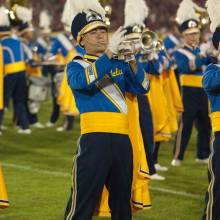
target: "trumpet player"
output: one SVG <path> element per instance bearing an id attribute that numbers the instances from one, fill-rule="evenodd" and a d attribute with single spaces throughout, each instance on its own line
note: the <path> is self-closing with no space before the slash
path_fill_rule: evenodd
<path id="1" fill-rule="evenodd" d="M 199 47 L 200 32 L 199 25 L 199 20 L 195 11 L 195 4 L 190 0 L 183 0 L 180 5 L 177 14 L 177 20 L 179 24 L 179 29 L 182 34 L 184 41 L 184 46 L 176 50 L 173 54 L 180 76 L 180 81 L 182 92 L 182 98 L 184 109 L 177 134 L 174 149 L 174 157 L 171 163 L 174 166 L 180 166 L 184 158 L 184 156 L 191 134 L 194 121 L 198 132 L 197 141 L 197 145 L 196 162 L 203 163 L 207 163 L 210 151 L 210 135 L 211 131 L 210 122 L 208 115 L 208 99 L 202 87 L 202 83 L 203 67 L 209 64 L 211 61 L 210 57 L 206 56 L 202 56 Z"/>
<path id="2" fill-rule="evenodd" d="M 150 74 L 159 75 L 162 73 L 163 67 L 159 57 L 157 53 L 156 42 L 158 39 L 155 33 L 145 28 L 144 21 L 148 16 L 149 9 L 145 2 L 141 0 L 137 2 L 138 1 L 131 1 L 127 0 L 125 7 L 125 22 L 124 27 L 126 31 L 125 36 L 127 42 L 130 42 L 131 50 L 134 53 L 133 58 L 135 57 L 137 61 L 142 67 L 144 71 Z M 137 98 L 138 102 L 139 114 L 139 120 L 140 126 L 148 163 L 151 179 L 158 180 L 164 180 L 165 178 L 157 174 L 155 168 L 153 159 L 154 143 L 154 133 L 152 116 L 151 109 L 147 95 L 138 95 Z M 134 13 L 135 9 L 139 7 L 137 14 L 139 16 L 135 16 L 136 13 Z M 130 59 L 132 56 L 129 56 Z"/>
<path id="3" fill-rule="evenodd" d="M 81 127 L 81 136 L 79 141 L 78 152 L 74 160 L 73 173 L 73 182 L 70 198 L 66 210 L 65 219 L 70 220 L 92 219 L 92 216 L 99 201 L 99 197 L 105 184 L 109 192 L 109 204 L 111 211 L 112 220 L 132 220 L 131 206 L 132 164 L 132 149 L 130 140 L 128 135 L 127 106 L 125 95 L 126 91 L 137 94 L 145 94 L 149 89 L 149 82 L 147 76 L 139 65 L 134 60 L 128 63 L 113 59 L 113 54 L 118 54 L 118 46 L 124 39 L 124 32 L 120 29 L 113 35 L 111 40 L 108 44 L 108 31 L 105 22 L 105 12 L 98 1 L 81 1 L 80 6 L 76 0 L 68 1 L 75 15 L 73 19 L 71 31 L 74 38 L 85 50 L 87 54 L 83 57 L 77 55 L 67 66 L 67 71 L 68 83 L 73 92 L 78 109 L 80 113 Z"/>

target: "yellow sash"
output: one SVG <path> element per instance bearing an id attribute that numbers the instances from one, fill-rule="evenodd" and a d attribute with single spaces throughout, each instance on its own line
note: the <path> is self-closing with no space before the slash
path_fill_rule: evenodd
<path id="1" fill-rule="evenodd" d="M 191 87 L 202 88 L 202 76 L 198 75 L 182 74 L 181 74 L 180 78 L 180 82 L 181 86 L 186 86 Z"/>

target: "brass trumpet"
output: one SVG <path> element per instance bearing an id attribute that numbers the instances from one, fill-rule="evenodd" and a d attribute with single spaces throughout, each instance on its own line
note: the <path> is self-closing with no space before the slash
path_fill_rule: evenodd
<path id="1" fill-rule="evenodd" d="M 141 44 L 142 52 L 148 54 L 149 54 L 153 52 L 159 52 L 164 49 L 163 42 L 159 39 L 158 35 L 154 32 L 147 30 L 142 33 L 141 40 L 140 38 Z"/>
<path id="2" fill-rule="evenodd" d="M 118 54 L 117 54 L 113 57 L 116 59 L 122 60 L 126 60 L 126 57 L 134 56 L 136 54 L 140 52 L 144 54 L 150 54 L 154 52 L 159 52 L 164 49 L 162 41 L 160 41 L 156 33 L 148 30 L 146 31 L 145 31 L 139 36 L 141 37 L 132 38 L 128 38 L 122 41 L 119 46 Z"/>

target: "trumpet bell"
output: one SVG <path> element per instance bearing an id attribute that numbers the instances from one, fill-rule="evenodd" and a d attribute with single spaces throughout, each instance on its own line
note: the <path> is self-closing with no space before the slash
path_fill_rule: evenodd
<path id="1" fill-rule="evenodd" d="M 157 33 L 155 33 L 151 31 L 147 31 L 143 32 L 143 33 L 141 37 L 141 44 L 143 49 L 150 52 L 156 48 L 158 42 L 158 38 L 156 34 Z"/>

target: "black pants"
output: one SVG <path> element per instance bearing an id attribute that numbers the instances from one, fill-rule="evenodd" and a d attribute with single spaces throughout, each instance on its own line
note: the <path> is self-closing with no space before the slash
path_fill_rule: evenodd
<path id="1" fill-rule="evenodd" d="M 66 121 L 65 124 L 66 122 L 66 130 L 72 130 L 73 129 L 75 117 L 71 115 L 66 115 L 66 119 L 65 117 Z"/>
<path id="2" fill-rule="evenodd" d="M 156 141 L 154 150 L 153 154 L 153 158 L 154 164 L 157 164 L 158 162 L 159 151 L 161 142 L 157 142 Z"/>
<path id="3" fill-rule="evenodd" d="M 16 117 L 18 120 L 22 129 L 28 129 L 29 127 L 29 123 L 25 104 L 26 102 L 26 96 L 27 90 L 26 92 L 27 87 L 26 82 L 26 73 L 24 72 L 18 72 L 20 73 L 10 74 L 5 76 L 4 79 L 4 106 L 8 108 L 11 97 L 13 100 L 15 113 Z"/>
<path id="4" fill-rule="evenodd" d="M 184 110 L 180 124 L 177 134 L 174 149 L 174 156 L 176 159 L 183 160 L 184 158 L 184 154 L 186 149 L 192 132 L 192 128 L 194 123 L 196 124 L 196 128 L 198 132 L 197 139 L 197 158 L 202 159 L 208 158 L 210 153 L 210 141 L 211 129 L 210 120 L 208 114 L 208 100 L 207 96 L 202 88 L 184 87 L 182 89 L 182 95 Z"/>
<path id="5" fill-rule="evenodd" d="M 145 149 L 147 160 L 149 168 L 150 175 L 152 175 L 156 173 L 156 171 L 154 165 L 153 157 L 154 145 L 154 135 L 153 126 L 152 115 L 148 99 L 146 96 L 142 95 L 138 95 L 138 99 L 139 115 L 139 119 L 141 130 L 142 135 Z"/>
<path id="6" fill-rule="evenodd" d="M 216 132 L 214 135 L 214 139 L 213 142 L 210 156 L 209 161 L 209 167 L 208 174 L 209 184 L 208 191 L 206 194 L 206 207 L 204 211 L 203 220 L 219 220 L 220 216 L 219 214 L 220 208 L 220 132 Z"/>
<path id="7" fill-rule="evenodd" d="M 132 174 L 133 166 L 132 153 L 132 149 L 130 141 L 127 135 L 105 133 L 90 133 L 81 136 L 77 154 L 74 159 L 73 170 L 73 181 L 71 195 L 65 213 L 65 220 L 91 220 L 95 209 L 98 203 L 104 185 L 106 185 L 109 192 L 109 205 L 111 210 L 112 220 L 130 220 L 132 219 L 130 203 L 131 196 Z"/>

